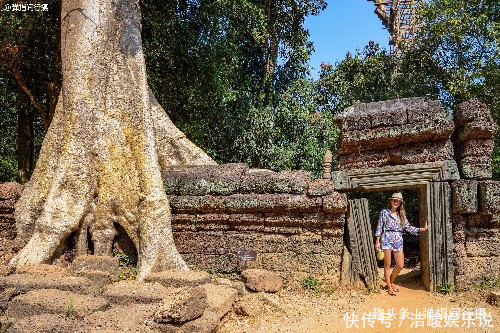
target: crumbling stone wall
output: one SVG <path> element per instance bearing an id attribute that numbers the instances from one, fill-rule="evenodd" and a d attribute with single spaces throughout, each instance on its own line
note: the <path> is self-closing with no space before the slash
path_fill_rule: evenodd
<path id="1" fill-rule="evenodd" d="M 249 267 L 264 268 L 278 272 L 285 278 L 292 278 L 297 274 L 305 273 L 324 276 L 324 280 L 334 283 L 339 281 L 341 255 L 343 247 L 343 232 L 347 202 L 345 195 L 334 191 L 332 180 L 312 180 L 306 171 L 274 172 L 267 170 L 249 170 L 247 164 L 225 164 L 213 166 L 176 167 L 163 173 L 164 185 L 171 204 L 174 239 L 179 251 L 188 263 L 201 269 L 224 273 L 240 272 L 244 267 L 238 260 L 236 254 L 239 249 L 257 251 L 256 261 L 249 263 Z M 17 250 L 11 246 L 15 235 L 15 222 L 13 218 L 13 207 L 20 193 L 12 190 L 21 186 L 14 183 L 4 183 L 1 188 L 6 188 L 2 195 L 1 207 L 0 235 L 11 243 L 4 243 L 5 253 L 13 253 Z M 127 248 L 126 244 L 119 244 L 121 249 Z M 123 240 L 123 235 L 118 235 L 117 240 Z"/>
<path id="2" fill-rule="evenodd" d="M 165 188 L 172 206 L 174 238 L 178 249 L 186 261 L 202 269 L 211 269 L 224 273 L 239 272 L 242 268 L 242 263 L 237 260 L 236 254 L 239 249 L 258 251 L 256 262 L 250 262 L 249 267 L 257 267 L 275 271 L 286 278 L 301 272 L 311 274 L 328 275 L 333 282 L 338 282 L 340 275 L 340 266 L 347 201 L 345 195 L 334 191 L 332 181 L 323 179 L 311 180 L 307 171 L 294 171 L 274 172 L 266 170 L 249 170 L 245 164 L 227 164 L 214 166 L 178 167 L 163 174 Z"/>
<path id="3" fill-rule="evenodd" d="M 16 234 L 14 215 L 14 206 L 22 191 L 22 187 L 20 184 L 13 182 L 7 183 L 0 183 L 0 264 L 5 260 L 7 260 L 14 256 L 15 252 L 19 249 L 15 246 L 14 241 Z"/>
<path id="4" fill-rule="evenodd" d="M 500 181 L 491 180 L 492 175 L 491 156 L 494 144 L 493 140 L 496 130 L 496 125 L 486 105 L 476 101 L 468 101 L 459 105 L 456 111 L 456 119 L 457 129 L 453 135 L 456 151 L 456 158 L 462 180 L 455 181 L 452 185 L 453 207 L 453 225 L 455 264 L 455 284 L 461 288 L 468 288 L 477 283 L 481 282 L 482 278 L 498 278 L 500 274 Z"/>

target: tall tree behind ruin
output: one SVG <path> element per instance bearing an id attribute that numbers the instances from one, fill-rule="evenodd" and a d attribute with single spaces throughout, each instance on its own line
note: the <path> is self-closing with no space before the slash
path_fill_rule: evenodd
<path id="1" fill-rule="evenodd" d="M 143 279 L 152 271 L 170 268 L 188 269 L 175 247 L 171 233 L 169 203 L 163 188 L 159 167 L 176 164 L 214 164 L 213 160 L 191 142 L 175 127 L 149 90 L 142 47 L 140 10 L 138 0 L 70 0 L 63 1 L 61 15 L 61 43 L 63 83 L 55 114 L 45 139 L 35 171 L 16 207 L 16 224 L 19 238 L 28 242 L 11 262 L 17 266 L 50 261 L 69 235 L 76 231 L 78 251 L 86 253 L 87 231 L 91 233 L 95 255 L 110 255 L 115 231 L 113 223 L 118 223 L 124 228 L 138 249 L 138 278 Z"/>

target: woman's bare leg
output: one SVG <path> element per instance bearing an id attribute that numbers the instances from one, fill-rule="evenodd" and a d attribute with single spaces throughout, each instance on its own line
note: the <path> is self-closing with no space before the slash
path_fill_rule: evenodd
<path id="1" fill-rule="evenodd" d="M 393 253 L 396 263 L 396 265 L 391 274 L 390 279 L 391 288 L 394 289 L 394 281 L 404 266 L 404 255 L 403 251 L 394 252 Z"/>
<path id="2" fill-rule="evenodd" d="M 393 293 L 393 291 L 390 276 L 391 256 L 391 250 L 385 250 L 384 248 L 384 274 L 385 280 L 387 284 L 388 291 L 389 293 Z"/>

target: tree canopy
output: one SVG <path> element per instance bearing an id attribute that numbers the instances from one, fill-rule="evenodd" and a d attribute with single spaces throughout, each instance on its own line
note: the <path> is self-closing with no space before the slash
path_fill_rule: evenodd
<path id="1" fill-rule="evenodd" d="M 177 126 L 219 163 L 232 162 L 247 162 L 253 167 L 270 168 L 275 170 L 304 168 L 318 172 L 324 151 L 333 148 L 339 135 L 331 120 L 334 114 L 356 101 L 367 102 L 401 97 L 422 96 L 439 99 L 451 110 L 461 101 L 475 97 L 489 105 L 495 120 L 499 121 L 499 16 L 499 3 L 492 0 L 431 0 L 423 2 L 419 12 L 420 28 L 411 45 L 405 45 L 403 53 L 396 59 L 384 49 L 371 42 L 363 50 L 349 52 L 342 61 L 331 65 L 325 58 L 318 81 L 311 78 L 308 63 L 313 47 L 303 20 L 309 15 L 317 15 L 327 6 L 324 0 L 288 1 L 265 0 L 175 1 L 142 0 L 141 4 L 144 48 L 149 83 L 155 96 Z M 0 149 L 0 175 L 2 180 L 12 180 L 18 176 L 18 169 L 27 168 L 16 164 L 24 158 L 18 155 L 17 141 L 32 144 L 35 157 L 53 113 L 61 82 L 59 34 L 60 28 L 60 0 L 32 1 L 49 3 L 49 12 L 0 12 L 0 45 L 2 52 L 0 71 L 2 142 Z M 500 177 L 500 154 L 497 135 L 494 157 L 495 178 Z M 32 137 L 16 129 L 31 121 Z M 21 87 L 23 81 L 33 98 Z M 26 159 L 29 152 L 19 152 Z"/>

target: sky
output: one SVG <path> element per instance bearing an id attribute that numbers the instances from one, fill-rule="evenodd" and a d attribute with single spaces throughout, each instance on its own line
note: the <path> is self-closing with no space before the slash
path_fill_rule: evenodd
<path id="1" fill-rule="evenodd" d="M 334 65 L 336 61 L 342 60 L 347 52 L 355 53 L 357 47 L 361 50 L 372 40 L 380 44 L 380 46 L 388 48 L 389 35 L 374 12 L 375 7 L 372 1 L 362 0 L 325 0 L 328 4 L 327 8 L 317 16 L 308 16 L 305 21 L 305 26 L 309 31 L 310 35 L 309 40 L 312 41 L 315 50 L 311 56 L 309 64 L 312 67 L 311 74 L 314 78 L 318 78 L 320 66 L 322 62 Z"/>

